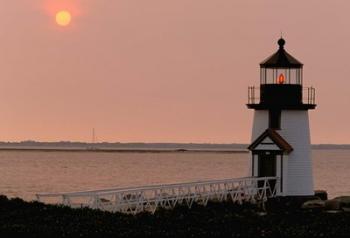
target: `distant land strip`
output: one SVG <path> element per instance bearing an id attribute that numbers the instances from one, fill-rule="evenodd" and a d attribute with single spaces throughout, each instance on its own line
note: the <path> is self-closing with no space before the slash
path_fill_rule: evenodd
<path id="1" fill-rule="evenodd" d="M 0 150 L 25 150 L 38 151 L 82 151 L 105 152 L 129 152 L 152 153 L 187 152 L 235 153 L 247 153 L 248 144 L 237 144 L 239 143 L 225 144 L 199 143 L 144 143 L 140 142 L 132 143 L 123 143 L 115 142 L 117 143 L 103 142 L 97 143 L 75 142 L 66 141 L 54 142 L 21 141 L 23 142 L 0 142 Z M 350 144 L 316 144 L 312 145 L 312 149 L 321 150 L 329 150 L 333 149 L 350 150 Z"/>
<path id="2" fill-rule="evenodd" d="M 248 153 L 248 150 L 238 150 L 240 149 L 232 150 L 217 150 L 209 149 L 211 150 L 195 149 L 121 149 L 87 148 L 23 148 L 19 147 L 15 148 L 16 147 L 10 148 L 1 148 L 0 146 L 0 151 L 31 151 L 54 152 L 94 152 L 117 153 Z"/>

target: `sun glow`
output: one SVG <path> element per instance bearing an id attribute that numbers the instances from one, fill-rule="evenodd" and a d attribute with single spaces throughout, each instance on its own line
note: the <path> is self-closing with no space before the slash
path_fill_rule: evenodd
<path id="1" fill-rule="evenodd" d="M 68 26 L 70 24 L 72 16 L 71 18 L 71 16 L 70 12 L 66 11 L 67 10 L 63 10 L 56 13 L 56 23 L 61 26 Z"/>

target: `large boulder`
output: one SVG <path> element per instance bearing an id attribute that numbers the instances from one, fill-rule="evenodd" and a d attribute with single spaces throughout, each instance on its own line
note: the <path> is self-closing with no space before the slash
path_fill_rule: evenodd
<path id="1" fill-rule="evenodd" d="M 350 209 L 350 196 L 339 196 L 341 197 L 337 197 L 332 200 L 334 200 L 338 201 L 340 205 L 340 209 L 341 209 L 345 211 L 349 211 Z"/>
<path id="2" fill-rule="evenodd" d="M 321 210 L 325 208 L 325 204 L 326 202 L 320 199 L 315 199 L 317 200 L 311 200 L 307 201 L 302 204 L 302 209 L 308 209 L 317 210 Z"/>
<path id="3" fill-rule="evenodd" d="M 339 200 L 331 199 L 333 200 L 329 200 L 325 201 L 325 206 L 326 210 L 340 210 L 341 208 L 340 202 Z"/>

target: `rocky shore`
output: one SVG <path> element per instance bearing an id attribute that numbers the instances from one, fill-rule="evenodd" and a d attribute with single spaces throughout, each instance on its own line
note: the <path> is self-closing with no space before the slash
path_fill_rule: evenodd
<path id="1" fill-rule="evenodd" d="M 9 199 L 4 196 L 0 196 L 0 237 L 8 237 L 16 235 L 21 235 L 27 237 L 145 237 L 268 237 L 350 237 L 350 213 L 340 209 L 331 211 L 321 207 L 307 207 L 302 210 L 302 201 L 292 201 L 284 199 L 274 199 L 267 202 L 264 208 L 249 204 L 238 205 L 230 202 L 220 203 L 211 202 L 205 207 L 195 204 L 190 210 L 186 207 L 179 206 L 172 210 L 159 210 L 154 215 L 146 213 L 135 215 L 116 214 L 88 209 L 72 209 L 67 207 L 48 205 L 36 202 L 26 202 L 20 199 Z"/>

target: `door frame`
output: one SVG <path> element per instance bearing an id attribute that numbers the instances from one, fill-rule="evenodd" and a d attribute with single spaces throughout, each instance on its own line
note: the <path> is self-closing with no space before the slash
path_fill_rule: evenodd
<path id="1" fill-rule="evenodd" d="M 277 192 L 282 193 L 284 189 L 283 187 L 284 165 L 284 157 L 284 153 L 282 150 L 276 151 L 278 150 L 253 150 L 251 155 L 252 163 L 252 176 L 255 177 L 264 177 L 266 176 L 261 176 L 260 171 L 260 162 L 262 154 L 264 156 L 268 153 L 275 158 L 274 173 L 275 175 L 272 177 L 279 177 L 280 181 L 279 180 L 280 185 L 278 189 L 277 187 Z"/>

